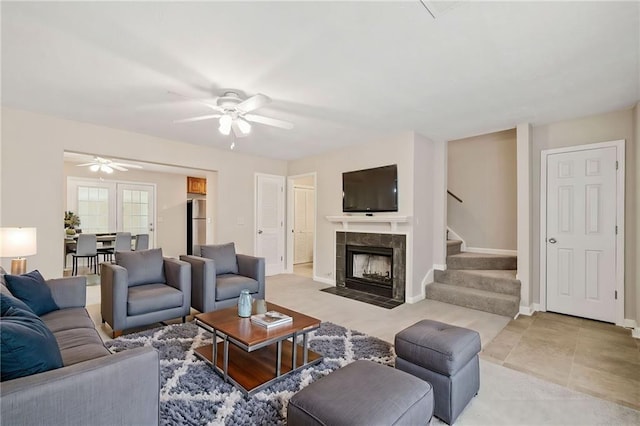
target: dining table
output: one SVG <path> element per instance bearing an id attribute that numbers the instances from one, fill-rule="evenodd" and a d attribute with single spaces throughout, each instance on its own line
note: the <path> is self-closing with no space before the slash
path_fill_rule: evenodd
<path id="1" fill-rule="evenodd" d="M 100 252 L 113 246 L 116 238 L 116 232 L 110 232 L 108 233 L 95 233 L 99 252 Z M 64 264 L 66 269 L 67 261 L 67 255 L 75 252 L 78 237 L 79 233 L 72 236 L 70 235 L 65 236 L 64 241 Z M 132 234 L 131 239 L 133 245 L 135 242 L 136 236 Z"/>

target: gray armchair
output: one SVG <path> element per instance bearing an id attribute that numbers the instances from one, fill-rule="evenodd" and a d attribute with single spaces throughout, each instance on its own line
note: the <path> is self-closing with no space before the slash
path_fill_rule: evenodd
<path id="1" fill-rule="evenodd" d="M 209 312 L 236 305 L 241 291 L 247 288 L 254 298 L 265 299 L 265 262 L 264 258 L 245 255 L 235 253 L 234 242 L 220 245 L 207 245 L 201 246 L 201 256 L 181 255 L 180 259 L 191 264 L 192 269 L 191 306 L 201 312 Z"/>
<path id="2" fill-rule="evenodd" d="M 122 252 L 116 252 L 116 264 L 101 263 L 101 309 L 102 321 L 108 323 L 113 331 L 113 338 L 121 335 L 123 330 L 180 317 L 184 320 L 190 312 L 191 296 L 191 267 L 189 263 L 169 258 L 163 258 L 161 248 L 149 250 Z"/>

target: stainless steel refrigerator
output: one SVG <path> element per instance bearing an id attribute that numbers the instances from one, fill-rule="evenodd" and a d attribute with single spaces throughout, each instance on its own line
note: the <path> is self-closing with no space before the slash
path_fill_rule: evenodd
<path id="1" fill-rule="evenodd" d="M 200 255 L 200 246 L 206 244 L 206 227 L 207 223 L 206 216 L 206 199 L 194 199 L 187 201 L 187 254 L 192 255 Z"/>

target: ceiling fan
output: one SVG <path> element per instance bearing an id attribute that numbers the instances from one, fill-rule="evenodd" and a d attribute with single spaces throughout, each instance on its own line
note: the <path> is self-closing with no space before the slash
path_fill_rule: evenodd
<path id="1" fill-rule="evenodd" d="M 219 131 L 225 135 L 229 135 L 232 129 L 236 137 L 245 137 L 251 132 L 251 126 L 250 122 L 262 124 L 289 130 L 293 128 L 293 124 L 289 122 L 254 114 L 249 113 L 271 102 L 271 99 L 267 96 L 262 94 L 258 94 L 243 100 L 237 92 L 233 91 L 225 91 L 222 96 L 216 98 L 215 103 L 211 103 L 189 97 L 172 92 L 170 93 L 196 101 L 207 106 L 217 113 L 188 118 L 174 121 L 174 123 L 184 123 L 219 118 Z"/>
<path id="2" fill-rule="evenodd" d="M 124 171 L 128 171 L 128 168 L 142 169 L 143 167 L 138 165 L 115 162 L 112 160 L 96 156 L 91 162 L 75 165 L 79 167 L 87 166 L 91 171 L 96 172 L 101 171 L 110 174 L 114 172 L 114 170 Z"/>

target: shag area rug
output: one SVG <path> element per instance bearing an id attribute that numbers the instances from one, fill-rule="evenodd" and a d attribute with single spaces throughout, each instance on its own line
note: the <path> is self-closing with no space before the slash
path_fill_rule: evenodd
<path id="1" fill-rule="evenodd" d="M 152 346 L 159 351 L 161 378 L 160 405 L 160 423 L 164 425 L 216 425 L 220 424 L 235 425 L 269 425 L 286 424 L 286 410 L 288 401 L 294 394 L 314 381 L 358 359 L 366 359 L 392 366 L 395 356 L 392 345 L 379 339 L 325 321 L 316 331 L 309 334 L 309 349 L 324 355 L 323 362 L 287 376 L 260 392 L 250 397 L 245 396 L 231 384 L 225 382 L 203 361 L 194 354 L 195 348 L 211 343 L 212 334 L 191 323 L 172 325 L 123 336 L 105 344 L 114 352 L 142 346 Z"/>

